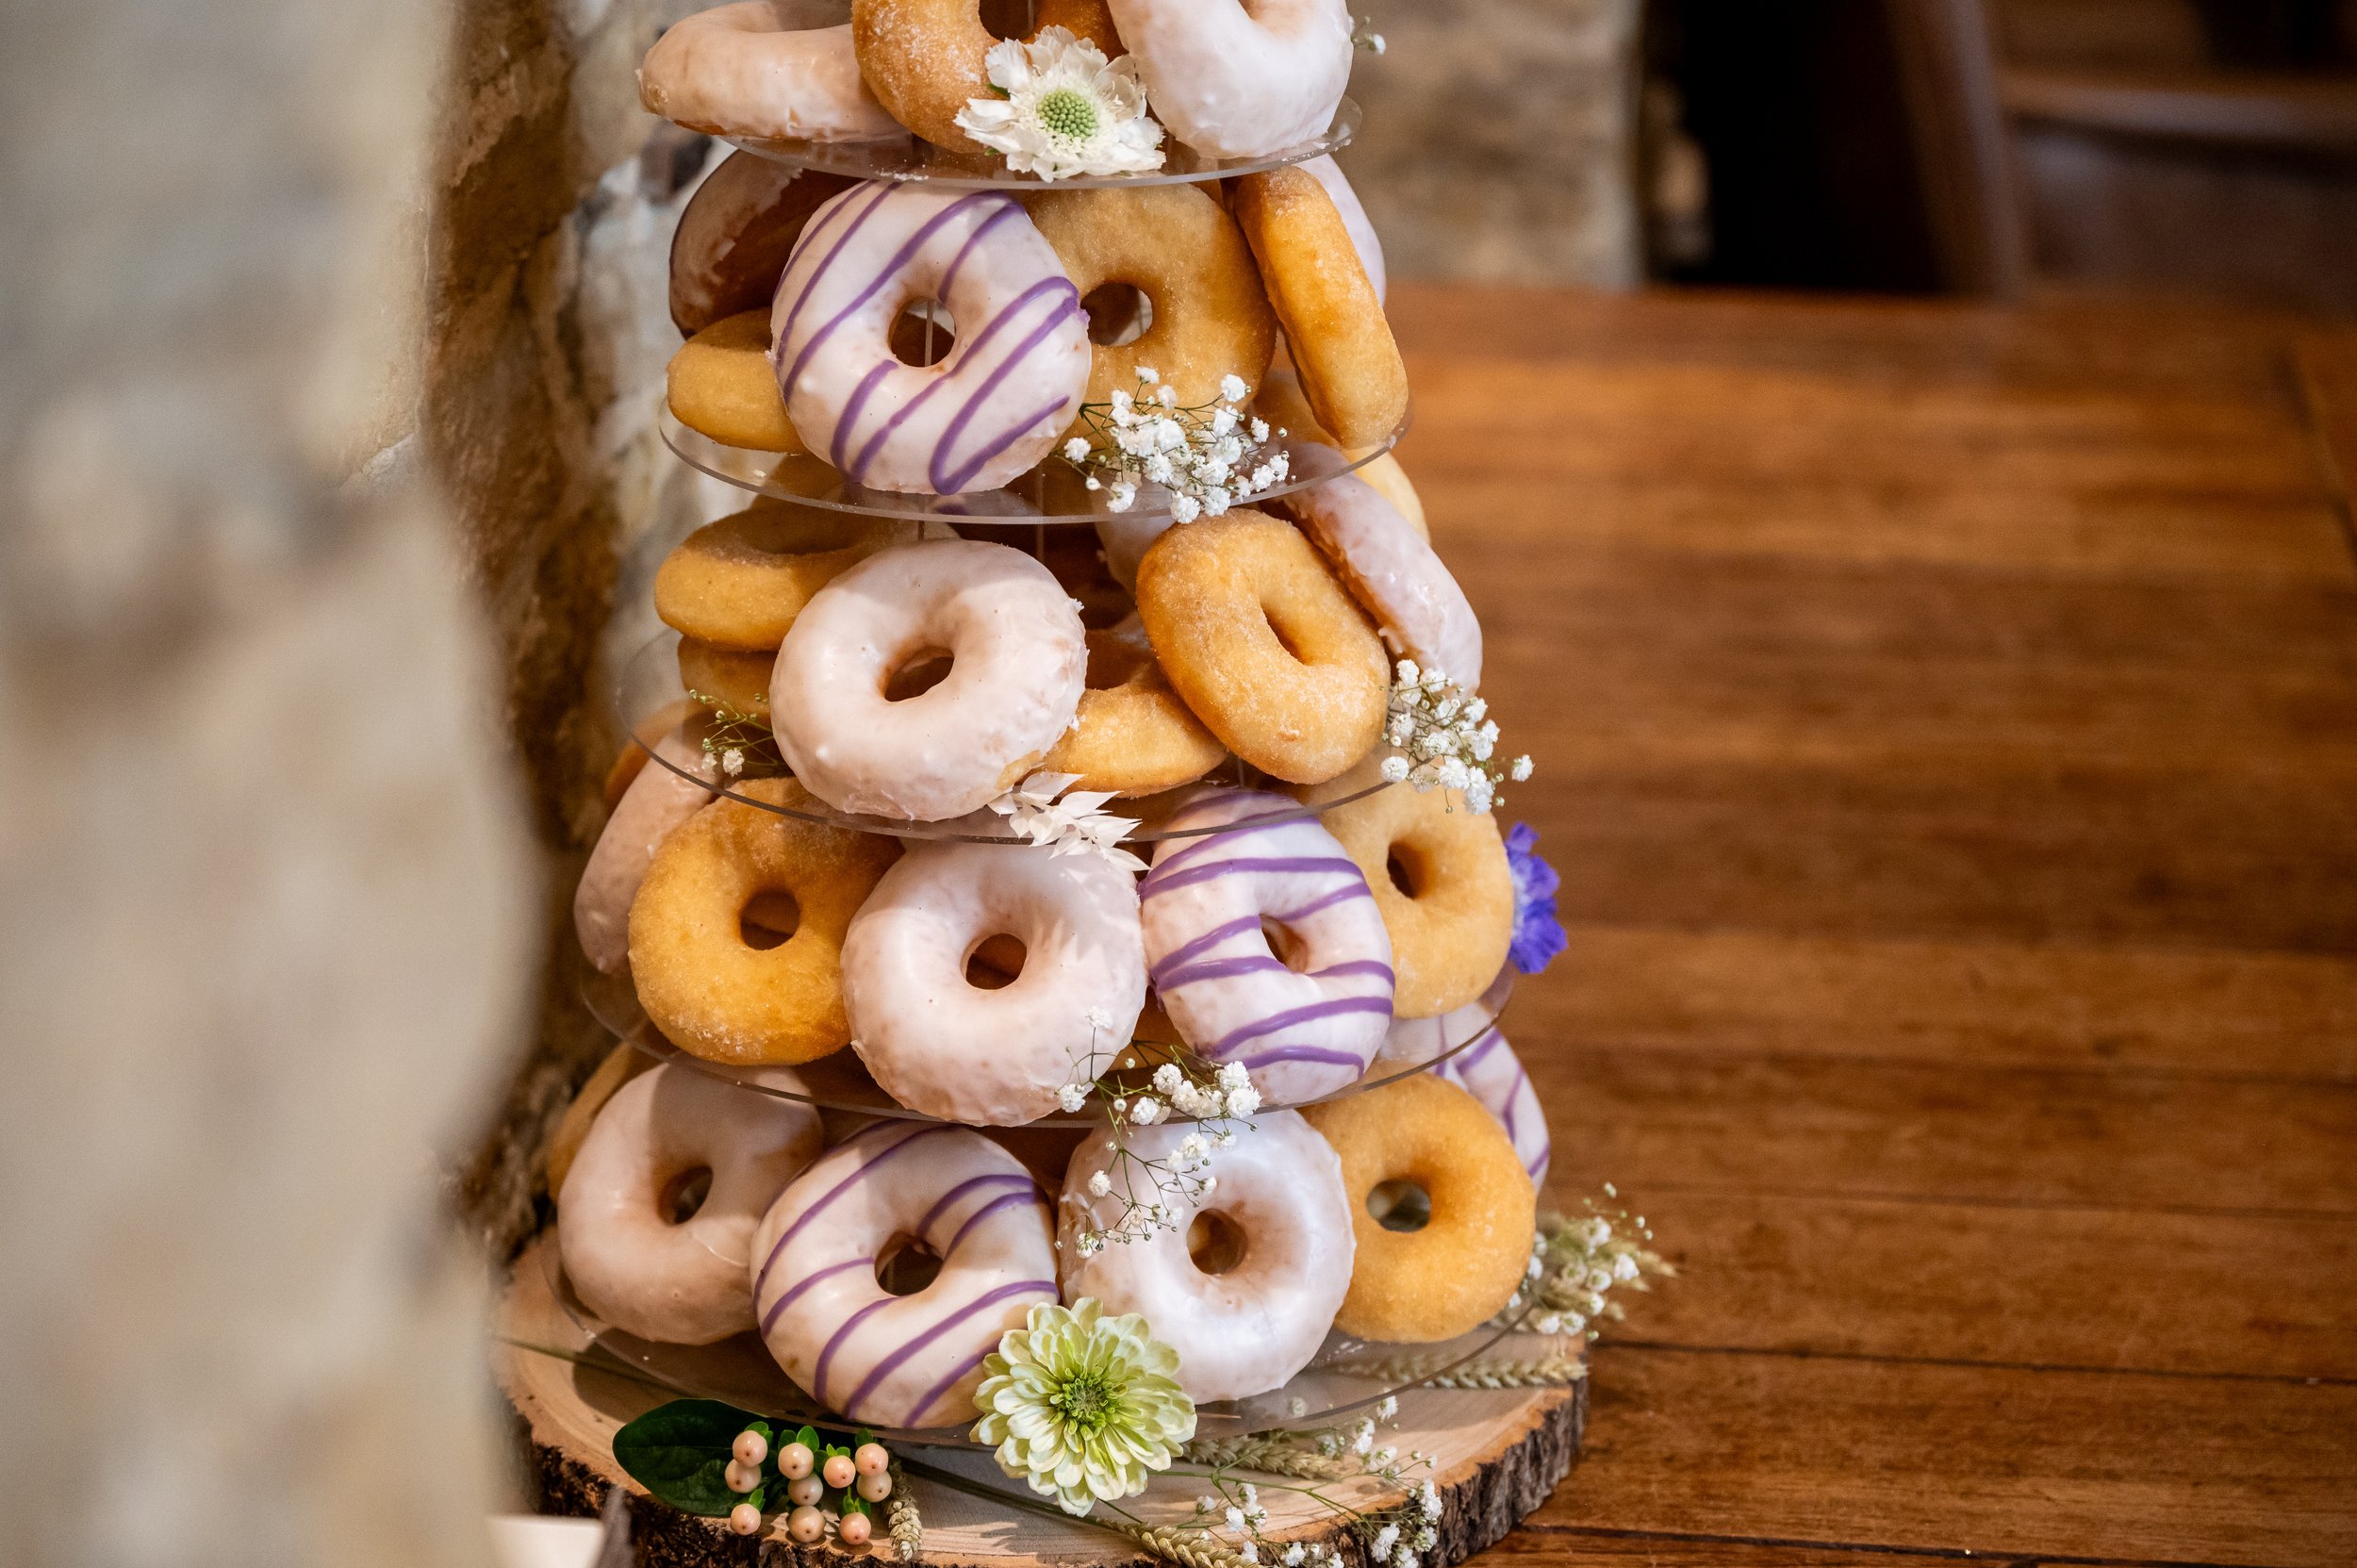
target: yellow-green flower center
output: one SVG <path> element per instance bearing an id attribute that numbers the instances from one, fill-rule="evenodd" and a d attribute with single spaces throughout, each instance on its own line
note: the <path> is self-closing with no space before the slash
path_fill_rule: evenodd
<path id="1" fill-rule="evenodd" d="M 1097 133 L 1099 122 L 1097 109 L 1090 98 L 1073 88 L 1065 87 L 1053 90 L 1038 101 L 1037 111 L 1040 122 L 1049 133 L 1061 139 L 1075 141 L 1086 140 Z"/>
<path id="2" fill-rule="evenodd" d="M 1060 1380 L 1048 1401 L 1063 1416 L 1065 1424 L 1083 1439 L 1094 1438 L 1112 1421 L 1119 1408 L 1116 1394 L 1099 1374 L 1084 1373 Z"/>

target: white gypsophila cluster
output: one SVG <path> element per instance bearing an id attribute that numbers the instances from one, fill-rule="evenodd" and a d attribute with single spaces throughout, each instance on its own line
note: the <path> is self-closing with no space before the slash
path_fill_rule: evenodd
<path id="1" fill-rule="evenodd" d="M 1125 1088 L 1120 1082 L 1096 1074 L 1094 1046 L 1087 1067 L 1059 1090 L 1059 1105 L 1068 1114 L 1079 1114 L 1093 1096 L 1106 1104 L 1113 1168 L 1121 1172 L 1121 1212 L 1112 1223 L 1080 1232 L 1074 1241 L 1081 1258 L 1092 1257 L 1108 1246 L 1142 1240 L 1190 1222 L 1196 1208 L 1217 1188 L 1217 1177 L 1210 1169 L 1215 1152 L 1235 1143 L 1235 1126 L 1260 1109 L 1262 1096 L 1244 1067 L 1232 1063 L 1212 1071 L 1191 1061 L 1162 1063 L 1153 1074 L 1150 1092 Z M 1175 1113 L 1196 1123 L 1165 1156 L 1151 1159 L 1130 1145 L 1129 1130 L 1165 1122 Z M 1113 1176 L 1099 1170 L 1086 1184 L 1092 1197 L 1106 1198 L 1114 1193 Z M 1110 1017 L 1094 1009 L 1088 1016 L 1094 1035 L 1110 1026 Z M 1141 1064 L 1133 1049 L 1117 1065 L 1134 1071 Z"/>
<path id="2" fill-rule="evenodd" d="M 1384 35 L 1373 30 L 1374 19 L 1370 17 L 1354 17 L 1351 41 L 1355 47 L 1379 57 L 1387 53 L 1387 41 Z"/>
<path id="3" fill-rule="evenodd" d="M 1096 44 L 1062 26 L 1048 26 L 1029 42 L 1012 39 L 994 45 L 984 57 L 987 83 L 995 96 L 971 99 L 955 116 L 955 124 L 979 144 L 1002 155 L 1011 173 L 1037 174 L 1042 180 L 1148 173 L 1163 165 L 1162 127 L 1147 114 L 1147 96 L 1135 59 L 1127 55 L 1111 61 Z"/>
<path id="4" fill-rule="evenodd" d="M 1248 1561 L 1285 1568 L 1339 1568 L 1350 1559 L 1333 1543 L 1271 1541 L 1262 1529 L 1266 1517 L 1255 1485 L 1235 1474 L 1240 1470 L 1257 1470 L 1325 1480 L 1364 1476 L 1405 1490 L 1400 1502 L 1376 1511 L 1361 1511 L 1317 1484 L 1286 1488 L 1296 1496 L 1317 1502 L 1339 1519 L 1364 1548 L 1366 1558 L 1393 1568 L 1417 1568 L 1436 1543 L 1444 1501 L 1428 1476 L 1435 1457 L 1418 1450 L 1403 1457 L 1395 1447 L 1377 1445 L 1378 1428 L 1396 1420 L 1397 1397 L 1388 1395 L 1353 1427 L 1266 1432 L 1245 1442 L 1244 1452 L 1196 1456 L 1214 1463 L 1208 1475 L 1214 1490 L 1196 1498 L 1195 1524 L 1216 1545 L 1231 1544 L 1217 1534 L 1222 1526 L 1238 1540 L 1230 1548 Z M 1410 1467 L 1427 1473 L 1419 1482 L 1409 1480 Z M 1314 1456 L 1315 1467 L 1301 1467 Z"/>
<path id="5" fill-rule="evenodd" d="M 1541 1333 L 1595 1336 L 1595 1323 L 1623 1317 L 1622 1305 L 1608 1296 L 1617 1286 L 1645 1292 L 1647 1276 L 1666 1276 L 1675 1271 L 1647 1245 L 1654 1236 L 1642 1218 L 1621 1211 L 1607 1216 L 1591 1198 L 1585 1217 L 1541 1216 L 1524 1281 L 1497 1320 L 1522 1326 Z"/>
<path id="6" fill-rule="evenodd" d="M 1220 400 L 1195 407 L 1178 407 L 1178 394 L 1154 369 L 1137 367 L 1138 394 L 1116 388 L 1109 403 L 1084 404 L 1080 415 L 1091 437 L 1074 436 L 1064 445 L 1062 455 L 1086 477 L 1089 489 L 1106 491 L 1108 509 L 1118 514 L 1133 507 L 1142 485 L 1158 485 L 1169 492 L 1171 519 L 1179 523 L 1226 513 L 1230 507 L 1282 482 L 1290 472 L 1290 455 L 1278 451 L 1246 466 L 1272 436 L 1268 424 L 1239 410 L 1251 388 L 1234 373 L 1223 378 Z"/>
<path id="7" fill-rule="evenodd" d="M 1420 790 L 1440 787 L 1462 792 L 1470 811 L 1486 815 L 1497 802 L 1496 785 L 1503 780 L 1524 782 L 1532 775 L 1532 760 L 1525 754 L 1503 766 L 1493 760 L 1499 726 L 1488 717 L 1487 700 L 1467 696 L 1441 669 L 1421 668 L 1411 659 L 1399 660 L 1390 696 L 1385 739 L 1398 751 L 1381 763 L 1382 777 L 1390 783 L 1406 783 Z"/>
<path id="8" fill-rule="evenodd" d="M 1096 853 L 1128 872 L 1146 870 L 1146 861 L 1119 845 L 1138 825 L 1137 820 L 1100 809 L 1116 795 L 1110 791 L 1072 791 L 1081 775 L 1041 772 L 1032 774 L 988 805 L 990 810 L 1007 819 L 1011 828 L 1037 847 L 1047 847 L 1053 855 Z"/>

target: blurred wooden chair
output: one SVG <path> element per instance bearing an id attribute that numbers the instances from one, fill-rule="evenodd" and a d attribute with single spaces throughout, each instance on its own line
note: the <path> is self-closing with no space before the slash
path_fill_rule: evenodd
<path id="1" fill-rule="evenodd" d="M 1950 287 L 2005 297 L 2035 289 L 2132 289 L 2203 295 L 2357 316 L 2357 0 L 1887 0 L 1907 95 L 1930 222 Z"/>

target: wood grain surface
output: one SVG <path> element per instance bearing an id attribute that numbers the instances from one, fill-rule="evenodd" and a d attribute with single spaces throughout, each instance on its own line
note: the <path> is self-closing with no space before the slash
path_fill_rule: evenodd
<path id="1" fill-rule="evenodd" d="M 2344 1564 L 2357 1560 L 2357 578 L 2348 488 L 2357 471 L 2357 349 L 2285 318 L 2074 304 L 2022 309 L 1708 296 L 1614 298 L 1400 286 L 1391 306 L 1418 397 L 1402 458 L 1489 635 L 1487 695 L 1539 776 L 1508 795 L 1560 871 L 1571 949 L 1508 1020 L 1552 1117 L 1558 1200 L 1619 1182 L 1685 1269 L 1597 1350 L 1587 1454 L 1548 1505 L 1490 1555 L 1496 1562 L 1851 1568 L 1920 1557 L 2134 1563 Z"/>

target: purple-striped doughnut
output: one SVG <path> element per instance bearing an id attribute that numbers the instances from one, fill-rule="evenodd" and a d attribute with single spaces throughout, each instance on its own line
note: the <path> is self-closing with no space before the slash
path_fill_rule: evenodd
<path id="1" fill-rule="evenodd" d="M 878 182 L 855 187 L 816 211 L 796 245 L 772 303 L 772 359 L 793 426 L 810 447 L 854 483 L 892 491 L 948 494 L 1001 487 L 1044 458 L 1080 407 L 1094 355 L 1077 289 L 1022 206 L 1006 193 L 933 190 L 919 185 Z M 930 299 L 945 304 L 955 325 L 953 346 L 941 363 L 920 368 L 899 361 L 889 343 L 892 326 L 907 305 Z"/>
<path id="2" fill-rule="evenodd" d="M 884 876 L 850 924 L 842 952 L 844 992 L 856 1050 L 884 1090 L 907 1108 L 970 1125 L 1012 1126 L 1030 1122 L 1055 1109 L 1060 1087 L 1096 1079 L 1113 1051 L 1128 1047 L 1146 989 L 1135 882 L 1129 873 L 1096 855 L 1055 856 L 1030 846 L 939 842 L 914 847 Z M 967 981 L 966 961 L 987 937 L 1014 936 L 1025 949 L 1020 974 L 1001 989 L 981 989 Z"/>
<path id="3" fill-rule="evenodd" d="M 982 1360 L 1036 1303 L 1057 1300 L 1049 1205 L 1030 1175 L 1012 1154 L 976 1131 L 948 1124 L 887 1121 L 872 1125 L 822 1156 L 777 1198 L 754 1237 L 751 1276 L 758 1330 L 783 1370 L 820 1403 L 851 1420 L 881 1426 L 925 1427 L 969 1421 Z M 939 1275 L 926 1289 L 896 1298 L 877 1282 L 878 1263 L 899 1243 L 918 1241 L 942 1260 Z"/>
<path id="4" fill-rule="evenodd" d="M 1435 1074 L 1464 1088 L 1502 1123 L 1534 1184 L 1542 1186 L 1551 1160 L 1551 1142 L 1544 1113 L 1525 1070 L 1495 1022 L 1511 984 L 1511 968 L 1502 971 L 1482 999 L 1435 1017 L 1395 1020 L 1379 1054 L 1382 1065 L 1422 1065 L 1464 1041 L 1461 1048 L 1433 1068 Z"/>
<path id="5" fill-rule="evenodd" d="M 1176 1226 L 1082 1256 L 1078 1238 L 1084 1231 L 1112 1230 L 1130 1206 L 1168 1200 L 1161 1192 L 1129 1188 L 1144 1161 L 1173 1163 L 1187 1136 L 1201 1136 L 1191 1123 L 1165 1123 L 1126 1132 L 1130 1159 L 1116 1159 L 1109 1132 L 1100 1129 L 1073 1155 L 1059 1205 L 1061 1279 L 1067 1297 L 1096 1296 L 1109 1313 L 1143 1312 L 1157 1337 L 1179 1352 L 1179 1385 L 1197 1402 L 1250 1396 L 1284 1385 L 1317 1354 L 1347 1291 L 1357 1245 L 1339 1156 L 1296 1112 L 1264 1112 L 1210 1158 L 1213 1190 L 1176 1215 Z M 1242 1249 L 1225 1272 L 1207 1272 L 1190 1249 L 1191 1226 L 1201 1213 L 1217 1217 Z M 1099 1172 L 1109 1178 L 1106 1197 L 1091 1197 L 1087 1183 Z"/>
<path id="6" fill-rule="evenodd" d="M 1286 796 L 1233 788 L 1200 795 L 1167 819 L 1172 829 L 1227 824 L 1210 835 L 1164 838 L 1139 890 L 1149 979 L 1177 1029 L 1194 1050 L 1218 1063 L 1241 1063 L 1273 1103 L 1302 1103 L 1343 1089 L 1364 1074 L 1390 1026 L 1394 978 L 1389 936 L 1362 873 L 1330 833 Z M 1288 958 L 1278 958 L 1265 927 L 1278 928 Z"/>
<path id="7" fill-rule="evenodd" d="M 692 1069 L 664 1065 L 642 1074 L 617 1090 L 594 1119 L 558 1193 L 558 1242 L 565 1273 L 583 1304 L 605 1322 L 643 1340 L 693 1345 L 714 1344 L 755 1326 L 749 1270 L 757 1228 L 780 1193 L 819 1155 L 825 1139 L 817 1111 L 798 1100 L 754 1092 Z M 674 1183 L 701 1168 L 711 1172 L 708 1195 L 688 1218 L 674 1224 L 665 1207 Z M 758 1074 L 764 1083 L 799 1093 L 799 1079 L 783 1068 Z"/>

